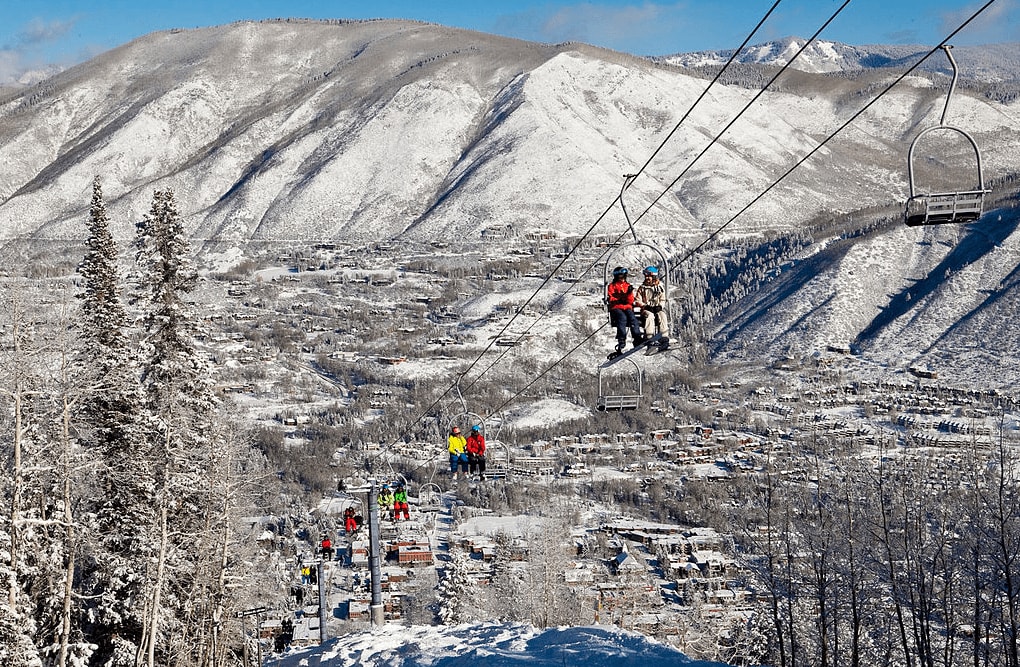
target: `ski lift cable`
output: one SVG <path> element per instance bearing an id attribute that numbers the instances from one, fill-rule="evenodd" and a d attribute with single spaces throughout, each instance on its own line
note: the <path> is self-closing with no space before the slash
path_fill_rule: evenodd
<path id="1" fill-rule="evenodd" d="M 664 147 L 669 140 L 678 130 L 708 93 L 712 86 L 718 82 L 722 75 L 735 60 L 737 56 L 747 45 L 764 24 L 779 5 L 782 0 L 776 0 L 738 47 L 734 51 L 727 61 L 681 118 L 644 163 L 634 174 L 630 175 L 632 181 L 645 171 L 652 161 Z"/>
<path id="2" fill-rule="evenodd" d="M 798 168 L 806 162 L 834 138 L 853 123 L 870 108 L 915 70 L 926 60 L 938 51 L 997 0 L 989 0 L 978 9 L 939 43 L 930 50 L 913 65 L 903 72 L 866 104 L 846 121 L 782 174 L 777 179 L 730 218 L 710 234 L 700 243 L 685 254 L 677 263 L 678 265 L 689 259 L 720 234 L 740 216 L 776 187 Z M 639 217 L 639 219 L 650 210 L 651 204 Z"/>
<path id="3" fill-rule="evenodd" d="M 839 15 L 852 0 L 844 0 L 843 4 L 839 7 L 835 11 L 796 52 L 744 106 L 726 125 L 702 150 L 670 183 L 634 220 L 635 225 L 687 174 L 697 161 L 707 153 L 720 139 L 769 89 L 786 71 L 791 65 L 819 36 Z"/>
<path id="4" fill-rule="evenodd" d="M 844 0 L 843 4 L 829 17 L 764 86 L 682 171 L 651 203 L 632 223 L 624 208 L 630 232 L 636 237 L 634 226 L 662 197 L 666 195 L 693 166 L 750 108 L 768 89 L 817 38 L 846 7 L 852 0 Z M 624 187 L 613 203 L 618 200 L 623 208 L 623 193 L 640 173 L 644 171 L 668 140 L 672 136 L 730 64 L 772 12 L 779 4 L 778 0 L 744 41 L 695 102 L 637 173 L 627 175 Z M 594 228 L 593 225 L 555 268 L 548 278 L 503 328 L 496 337 L 465 373 L 469 372 L 494 343 L 509 327 L 520 313 L 528 306 L 538 293 L 563 265 L 568 258 Z M 617 246 L 628 231 L 624 231 L 614 241 L 580 276 L 585 276 L 605 257 L 612 247 Z M 484 374 L 498 363 L 511 349 L 507 348 L 464 388 L 468 389 L 479 381 Z M 517 338 L 518 343 L 541 318 L 537 318 Z M 571 288 L 568 287 L 549 303 L 554 304 L 560 301 Z M 690 255 L 685 255 L 681 262 L 687 260 Z M 544 313 L 551 312 L 551 305 Z"/>
<path id="5" fill-rule="evenodd" d="M 926 60 L 940 49 L 996 1 L 989 0 L 921 58 L 912 66 L 902 73 L 891 83 L 850 118 L 780 176 L 770 185 L 740 210 L 729 220 L 714 231 L 700 243 L 685 254 L 677 263 L 678 265 L 686 261 L 696 254 L 748 209 L 777 186 L 795 170 L 809 159 L 831 140 L 850 125 L 880 99 L 900 83 Z M 587 336 L 581 342 L 530 382 L 520 391 L 502 404 L 499 409 L 503 409 L 554 367 L 562 362 L 606 325 L 604 324 Z M 643 217 L 659 199 L 667 193 L 683 174 L 680 176 L 635 219 L 635 223 Z M 822 28 L 829 24 L 850 1 L 844 3 Z M 626 230 L 615 239 L 617 243 L 627 234 Z M 782 73 L 782 69 L 766 86 L 770 85 Z M 802 48 L 791 59 L 790 63 L 802 52 Z M 817 38 L 820 29 L 807 43 Z M 718 140 L 721 133 L 711 143 Z"/>
<path id="6" fill-rule="evenodd" d="M 563 362 L 605 328 L 609 326 L 607 322 L 603 322 L 600 326 L 595 329 L 564 354 L 545 369 L 539 373 L 516 393 L 506 400 L 496 408 L 495 412 L 501 411 L 511 404 L 533 385 L 542 378 L 554 368 Z"/>
<path id="7" fill-rule="evenodd" d="M 549 305 L 542 314 L 541 316 L 533 318 L 531 323 L 521 332 L 515 340 L 515 342 L 522 342 L 534 326 L 543 321 L 545 317 L 551 313 L 554 305 L 560 302 L 573 287 L 569 286 L 551 300 Z M 483 376 L 500 362 L 513 348 L 507 347 L 486 366 L 475 378 L 465 385 L 464 389 L 467 390 L 474 386 Z M 592 269 L 600 263 L 601 258 L 605 256 L 608 251 L 603 251 L 586 269 L 579 274 L 580 277 L 587 275 Z M 614 245 L 619 242 L 625 232 L 614 241 Z"/>
<path id="8" fill-rule="evenodd" d="M 587 238 L 614 208 L 622 195 L 618 194 L 570 249 L 525 302 L 521 305 L 511 318 L 465 370 L 461 372 L 456 380 L 410 423 L 416 423 L 422 419 L 453 391 L 462 377 L 466 376 L 480 363 L 482 358 L 495 346 L 495 341 L 501 338 L 515 321 L 531 304 Z M 642 166 L 634 175 L 635 177 L 644 171 L 669 140 L 708 94 L 709 92 L 779 5 L 782 0 L 776 0 L 773 4 L 742 42 L 685 113 Z M 493 364 L 487 367 L 469 384 L 464 388 L 470 388 L 510 350 L 501 353 Z"/>
<path id="9" fill-rule="evenodd" d="M 549 274 L 530 296 L 462 374 L 464 376 L 471 372 L 491 349 L 516 320 L 531 304 L 587 238 L 609 213 L 619 201 L 622 205 L 622 191 L 610 203 L 594 222 L 567 252 Z M 707 95 L 710 91 L 779 5 L 782 0 L 776 0 L 773 4 L 735 50 L 726 62 L 640 168 L 634 174 L 628 174 L 628 184 L 644 172 L 652 161 L 660 152 Z M 473 386 L 486 372 L 510 351 L 506 350 L 501 353 L 494 362 L 484 369 L 466 388 Z M 580 275 L 585 275 L 598 263 L 597 261 Z M 552 301 L 557 302 L 567 292 L 563 292 Z M 523 334 L 517 340 L 522 340 Z"/>

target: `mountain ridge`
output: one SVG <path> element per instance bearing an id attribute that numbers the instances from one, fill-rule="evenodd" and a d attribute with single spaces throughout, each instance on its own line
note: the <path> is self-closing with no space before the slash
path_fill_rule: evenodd
<path id="1" fill-rule="evenodd" d="M 617 198 L 624 175 L 644 168 L 625 196 L 643 237 L 663 245 L 675 260 L 725 227 L 724 244 L 829 227 L 784 268 L 779 280 L 761 280 L 713 323 L 713 354 L 722 359 L 760 359 L 852 343 L 886 360 L 907 354 L 938 365 L 978 354 L 981 343 L 1000 354 L 987 368 L 1010 378 L 1016 353 L 1007 325 L 1015 295 L 1010 277 L 1019 264 L 1012 225 L 1016 214 L 1006 189 L 1004 206 L 968 228 L 910 229 L 888 222 L 840 247 L 840 231 L 897 218 L 907 192 L 905 154 L 918 130 L 939 123 L 946 89 L 929 76 L 909 77 L 838 135 L 831 135 L 890 83 L 895 72 L 879 69 L 848 77 L 787 71 L 777 92 L 767 91 L 734 123 L 734 117 L 756 94 L 749 85 L 715 85 L 692 111 L 708 82 L 673 65 L 579 44 L 544 45 L 415 22 L 381 20 L 349 23 L 261 22 L 149 34 L 0 102 L 0 243 L 19 244 L 45 238 L 81 239 L 93 175 L 100 174 L 114 235 L 128 241 L 156 189 L 174 189 L 186 229 L 194 241 L 241 246 L 251 241 L 374 243 L 381 242 L 487 243 L 498 254 L 536 231 L 563 239 L 592 232 L 612 238 L 628 229 Z M 1020 146 L 1020 102 L 1001 102 L 963 89 L 954 99 L 950 122 L 971 132 L 982 149 L 986 183 L 1004 183 L 1017 174 L 1015 156 Z M 919 164 L 933 187 L 954 187 L 974 179 L 965 146 L 938 147 Z M 983 234 L 998 239 L 979 248 L 972 259 L 949 253 L 962 238 L 978 242 Z M 812 256 L 826 252 L 816 271 L 804 272 Z M 747 69 L 750 84 L 766 70 Z M 814 156 L 795 171 L 790 168 L 810 152 Z"/>
<path id="2" fill-rule="evenodd" d="M 213 28 L 152 33 L 50 79 L 36 91 L 10 97 L 0 108 L 7 121 L 0 140 L 0 224 L 7 235 L 71 236 L 86 206 L 85 185 L 100 173 L 117 219 L 138 220 L 154 187 L 177 189 L 189 230 L 199 238 L 342 237 L 476 235 L 487 226 L 559 227 L 566 233 L 580 233 L 619 189 L 621 175 L 636 170 L 686 111 L 705 83 L 645 59 L 580 44 L 544 45 L 415 22 L 380 20 L 337 23 L 289 21 L 232 24 Z M 649 212 L 649 225 L 681 237 L 726 217 L 729 198 L 748 198 L 826 134 L 822 120 L 846 114 L 820 94 L 811 96 L 770 93 Z M 750 230 L 793 212 L 801 222 L 823 209 L 853 210 L 861 200 L 872 206 L 903 197 L 902 156 L 889 161 L 889 145 L 905 146 L 905 132 L 918 121 L 862 128 L 878 140 L 834 141 L 820 154 L 839 169 L 869 153 L 880 157 L 875 172 L 837 180 L 893 182 L 891 191 L 864 188 L 842 197 L 811 175 L 796 174 L 780 194 L 796 204 L 763 202 L 746 216 Z M 747 91 L 721 86 L 710 102 L 699 107 L 631 191 L 638 202 L 649 203 L 747 99 Z M 961 111 L 990 117 L 999 112 L 976 98 L 963 97 Z M 929 118 L 938 110 L 937 90 L 911 113 Z M 607 193 L 564 202 L 561 192 Z M 904 101 L 926 92 L 924 86 L 897 93 Z M 1002 156 L 989 155 L 989 166 L 1001 170 Z"/>
<path id="3" fill-rule="evenodd" d="M 792 66 L 796 69 L 812 73 L 857 72 L 867 69 L 895 68 L 911 66 L 930 51 L 932 47 L 921 45 L 852 45 L 820 39 L 805 47 L 804 53 Z M 976 46 L 953 46 L 961 65 L 961 76 L 984 82 L 1017 81 L 1020 68 L 1020 41 Z M 794 36 L 747 46 L 735 61 L 746 64 L 785 65 L 807 40 Z M 655 57 L 654 60 L 687 67 L 710 66 L 723 66 L 734 52 L 733 48 L 690 52 Z M 919 71 L 951 74 L 951 67 L 945 58 L 935 54 L 919 65 Z"/>

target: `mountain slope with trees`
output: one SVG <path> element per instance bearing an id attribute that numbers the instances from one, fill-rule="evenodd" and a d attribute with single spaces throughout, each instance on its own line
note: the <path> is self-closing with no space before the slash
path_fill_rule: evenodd
<path id="1" fill-rule="evenodd" d="M 114 220 L 139 220 L 154 188 L 184 193 L 181 214 L 187 233 L 198 240 L 286 239 L 475 238 L 483 228 L 544 229 L 576 234 L 597 219 L 618 190 L 622 175 L 637 170 L 685 113 L 707 82 L 676 67 L 579 44 L 543 45 L 405 21 L 318 22 L 281 20 L 151 34 L 0 101 L 0 224 L 4 237 L 80 237 L 81 193 L 94 174 L 103 174 L 106 198 Z M 629 190 L 636 209 L 667 189 L 642 222 L 650 233 L 685 239 L 728 218 L 863 105 L 893 73 L 848 80 L 789 71 L 676 185 L 672 181 L 750 98 L 741 86 L 717 86 Z M 938 119 L 944 88 L 917 76 L 908 80 L 742 217 L 734 231 L 749 232 L 800 225 L 823 212 L 843 213 L 902 200 L 905 192 L 904 155 L 915 128 Z M 984 145 L 989 178 L 1007 173 L 1020 139 L 1016 108 L 962 90 L 952 116 Z M 745 76 L 761 85 L 773 71 L 749 69 Z M 113 235 L 125 239 L 132 230 L 116 221 Z M 615 212 L 603 226 L 618 229 L 623 222 Z"/>

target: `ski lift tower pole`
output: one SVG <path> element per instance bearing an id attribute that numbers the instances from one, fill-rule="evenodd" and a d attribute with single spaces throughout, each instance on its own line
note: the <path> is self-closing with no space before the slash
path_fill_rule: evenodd
<path id="1" fill-rule="evenodd" d="M 329 638 L 327 624 L 328 588 L 324 588 L 326 583 L 323 558 L 321 557 L 316 561 L 319 598 L 318 603 L 320 644 L 325 643 Z"/>
<path id="2" fill-rule="evenodd" d="M 246 625 L 246 615 L 238 611 L 237 615 L 241 618 L 242 636 L 242 659 L 245 666 L 250 664 L 249 656 L 248 635 Z"/>
<path id="3" fill-rule="evenodd" d="M 249 661 L 248 636 L 246 624 L 246 617 L 256 615 L 256 628 L 254 638 L 257 646 L 258 664 L 262 664 L 261 640 L 259 634 L 262 625 L 260 616 L 268 610 L 264 606 L 236 612 L 236 616 L 241 619 L 242 633 L 242 655 L 245 666 Z"/>
<path id="4" fill-rule="evenodd" d="M 382 626 L 384 622 L 384 611 L 382 602 L 381 587 L 380 542 L 380 521 L 375 482 L 373 481 L 370 487 L 368 496 L 369 512 L 369 564 L 371 583 L 370 621 L 373 626 Z"/>
<path id="5" fill-rule="evenodd" d="M 260 608 L 256 613 L 256 629 L 255 633 L 256 641 L 258 665 L 263 665 L 263 660 L 261 638 L 261 630 L 262 624 L 261 613 L 267 610 L 264 608 Z"/>

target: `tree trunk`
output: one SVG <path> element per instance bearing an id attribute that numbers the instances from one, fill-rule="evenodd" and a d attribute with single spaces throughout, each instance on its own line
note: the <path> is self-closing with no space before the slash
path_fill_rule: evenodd
<path id="1" fill-rule="evenodd" d="M 151 582 L 151 591 L 146 630 L 139 648 L 140 655 L 144 655 L 144 664 L 148 667 L 155 667 L 155 648 L 158 637 L 162 600 L 162 592 L 166 575 L 166 563 L 169 544 L 168 505 L 170 501 L 170 481 L 172 477 L 170 448 L 171 444 L 171 431 L 169 415 L 163 440 L 165 457 L 159 496 L 158 532 L 159 536 L 156 571 Z"/>
<path id="2" fill-rule="evenodd" d="M 156 667 L 155 658 L 155 647 L 158 637 L 158 632 L 162 600 L 161 596 L 166 566 L 166 555 L 168 548 L 168 520 L 166 502 L 165 498 L 161 504 L 159 517 L 160 545 L 157 557 L 156 573 L 152 582 L 152 589 L 147 631 L 142 644 L 144 651 L 146 667 Z"/>
<path id="3" fill-rule="evenodd" d="M 63 405 L 62 431 L 63 485 L 63 517 L 65 533 L 65 577 L 63 582 L 61 620 L 59 639 L 60 648 L 58 658 L 58 667 L 66 667 L 71 629 L 71 619 L 75 565 L 76 561 L 74 544 L 75 534 L 73 521 L 70 464 L 70 406 L 65 394 Z"/>
<path id="4" fill-rule="evenodd" d="M 13 471 L 12 469 L 13 484 L 10 508 L 10 568 L 12 573 L 8 592 L 8 604 L 12 611 L 17 611 L 18 585 L 18 567 L 20 532 L 19 524 L 20 520 L 21 491 L 23 482 L 21 460 L 23 440 L 22 385 L 17 379 L 13 395 L 14 410 Z"/>

